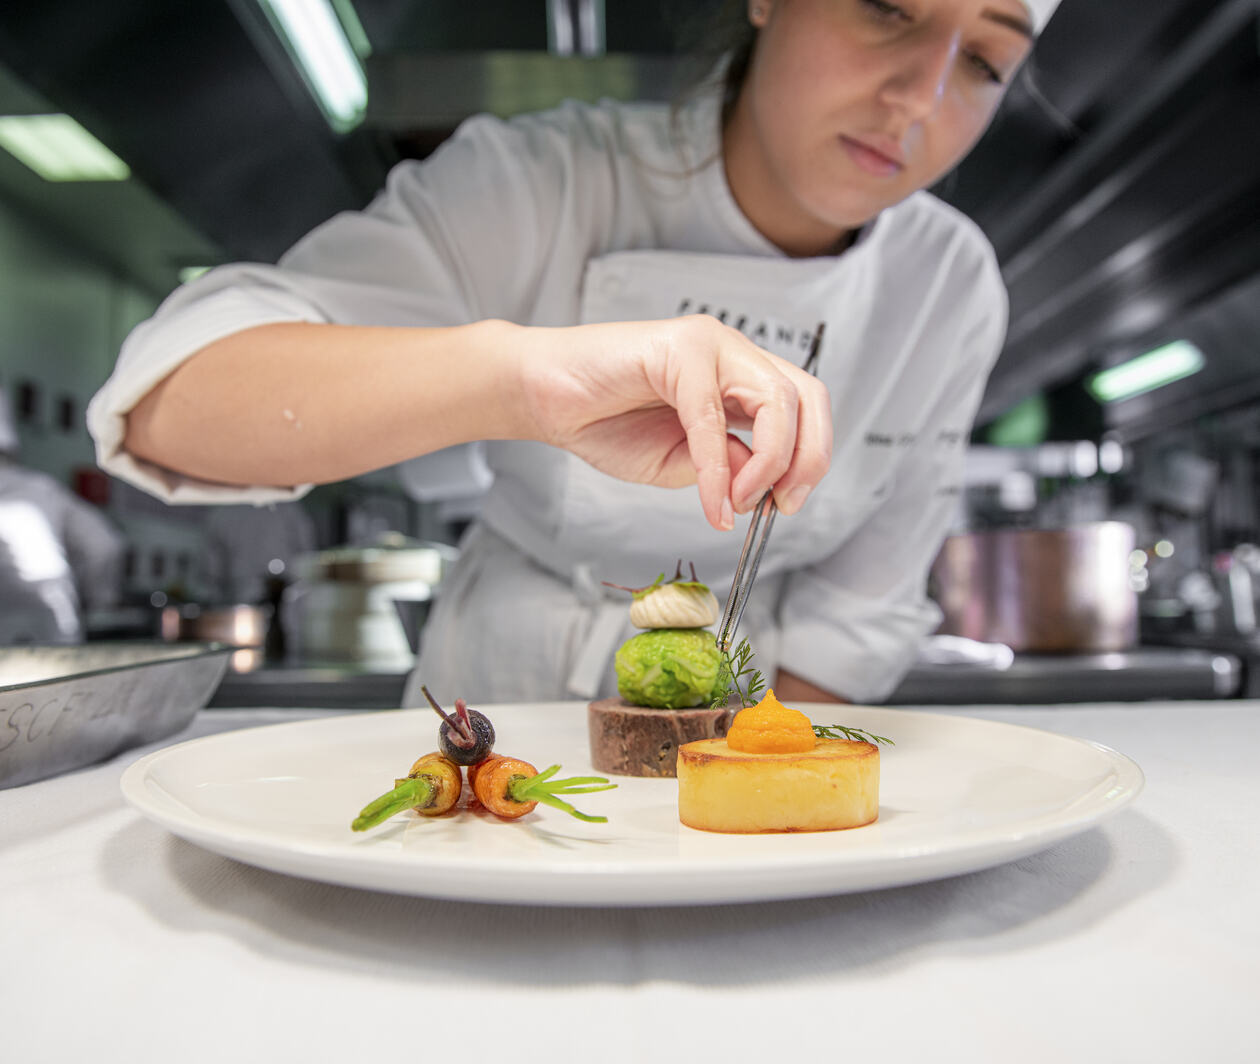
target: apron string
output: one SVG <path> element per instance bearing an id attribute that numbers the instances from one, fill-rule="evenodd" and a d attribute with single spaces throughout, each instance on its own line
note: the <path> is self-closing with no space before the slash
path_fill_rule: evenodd
<path id="1" fill-rule="evenodd" d="M 573 567 L 571 584 L 578 602 L 591 612 L 591 622 L 566 681 L 566 693 L 580 698 L 591 699 L 597 694 L 608 665 L 621 640 L 627 618 L 627 606 L 624 602 L 609 600 L 595 577 L 593 566 L 589 563 L 579 563 Z"/>

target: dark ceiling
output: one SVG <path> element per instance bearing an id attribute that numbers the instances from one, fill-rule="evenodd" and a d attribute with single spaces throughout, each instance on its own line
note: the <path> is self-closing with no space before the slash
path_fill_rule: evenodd
<path id="1" fill-rule="evenodd" d="M 393 162 L 430 151 L 463 115 L 484 107 L 506 112 L 545 104 L 554 96 L 631 84 L 663 99 L 692 48 L 682 40 L 714 2 L 692 3 L 685 26 L 668 0 L 605 0 L 607 56 L 599 60 L 548 56 L 545 0 L 354 0 L 371 45 L 368 120 L 344 138 L 331 134 L 251 0 L 209 0 L 187 5 L 154 0 L 12 0 L 0 7 L 0 64 L 50 105 L 70 112 L 129 163 L 138 180 L 224 258 L 274 259 L 300 235 L 336 211 L 365 204 Z M 976 219 L 994 241 L 1011 292 L 1009 339 L 983 402 L 982 423 L 1030 394 L 1078 379 L 1087 369 L 1170 334 L 1220 301 L 1239 307 L 1238 292 L 1260 275 L 1260 68 L 1256 0 L 1065 0 L 1039 44 L 1030 77 L 1014 87 L 990 133 L 937 192 Z M 1228 343 L 1251 346 L 1221 355 L 1215 385 L 1227 393 L 1233 377 L 1252 384 L 1256 328 L 1245 324 Z M 516 90 L 490 92 L 481 74 L 492 62 L 515 70 Z"/>

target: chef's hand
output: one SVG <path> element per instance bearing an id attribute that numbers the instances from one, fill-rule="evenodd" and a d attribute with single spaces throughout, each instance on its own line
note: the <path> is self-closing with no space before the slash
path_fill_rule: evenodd
<path id="1" fill-rule="evenodd" d="M 697 483 L 705 516 L 716 529 L 732 529 L 734 512 L 747 512 L 770 487 L 781 512 L 795 514 L 829 467 L 832 443 L 830 403 L 825 385 L 796 366 L 761 349 L 736 330 L 705 314 L 660 321 L 587 325 L 567 328 L 520 330 L 519 364 L 527 415 L 534 421 L 534 437 L 570 451 L 600 470 L 621 479 L 671 488 Z M 729 429 L 752 429 L 751 448 L 729 433 Z"/>

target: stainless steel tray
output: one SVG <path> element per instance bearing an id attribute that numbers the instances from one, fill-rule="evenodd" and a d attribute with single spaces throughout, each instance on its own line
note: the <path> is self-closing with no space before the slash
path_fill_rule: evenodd
<path id="1" fill-rule="evenodd" d="M 217 643 L 168 644 L 144 642 L 101 642 L 75 646 L 27 646 L 0 649 L 0 788 L 18 786 L 100 761 L 129 748 L 169 736 L 181 730 L 208 701 L 224 675 L 233 648 Z"/>

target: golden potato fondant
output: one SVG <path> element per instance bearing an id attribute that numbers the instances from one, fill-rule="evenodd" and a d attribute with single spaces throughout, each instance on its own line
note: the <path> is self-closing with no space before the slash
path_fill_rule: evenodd
<path id="1" fill-rule="evenodd" d="M 677 766 L 680 821 L 689 827 L 716 832 L 745 833 L 836 830 L 872 823 L 878 816 L 879 752 L 875 744 L 823 738 L 811 751 L 791 754 L 761 754 L 732 752 L 725 740 L 713 739 L 689 743 L 680 748 Z"/>
<path id="2" fill-rule="evenodd" d="M 862 741 L 815 738 L 804 715 L 781 706 L 770 690 L 763 701 L 737 715 L 726 738 L 693 741 L 679 747 L 677 767 L 680 822 L 692 828 L 722 833 L 761 833 L 835 830 L 871 824 L 878 816 L 880 751 L 874 744 Z"/>

